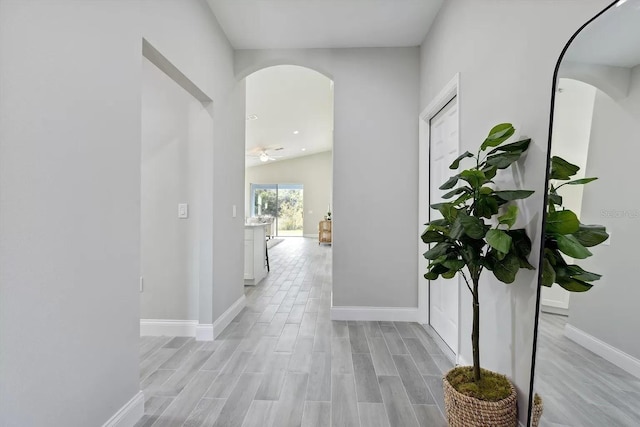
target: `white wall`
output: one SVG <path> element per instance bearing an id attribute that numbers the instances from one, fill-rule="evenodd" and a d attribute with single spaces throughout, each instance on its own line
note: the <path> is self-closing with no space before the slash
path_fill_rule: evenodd
<path id="1" fill-rule="evenodd" d="M 534 253 L 530 261 L 536 266 L 544 187 L 544 174 L 553 70 L 561 50 L 575 30 L 608 3 L 604 0 L 590 1 L 564 1 L 448 0 L 444 5 L 422 47 L 421 56 L 421 108 L 425 108 L 431 100 L 456 73 L 460 72 L 460 152 L 476 150 L 493 124 L 506 121 L 513 122 L 520 134 L 534 139 L 527 157 L 514 177 L 502 176 L 503 185 L 535 190 L 536 194 L 521 207 L 524 217 L 518 224 L 526 226 L 534 240 Z M 537 276 L 537 272 L 521 271 L 515 283 L 510 285 L 501 284 L 490 274 L 485 274 L 481 284 L 481 361 L 484 367 L 504 373 L 516 383 L 519 395 L 520 419 L 525 420 L 528 397 Z M 469 293 L 462 287 L 460 332 L 462 339 L 461 354 L 466 361 L 471 361 L 471 333 L 471 301 Z"/>
<path id="2" fill-rule="evenodd" d="M 241 78 L 265 66 L 287 64 L 307 66 L 323 73 L 334 81 L 333 217 L 333 306 L 417 307 L 416 269 L 417 177 L 418 123 L 419 50 L 415 48 L 365 48 L 356 49 L 258 50 L 241 50 L 236 53 L 236 71 Z"/>
<path id="3" fill-rule="evenodd" d="M 206 144 L 211 144 L 213 128 L 212 119 L 203 105 L 151 62 L 144 58 L 142 66 L 142 141 L 141 194 L 141 274 L 144 279 L 144 291 L 140 296 L 140 315 L 142 319 L 198 319 L 200 222 L 202 174 L 204 164 L 202 152 Z M 177 203 L 188 203 L 189 215 L 188 219 L 179 219 L 177 215 Z"/>
<path id="4" fill-rule="evenodd" d="M 637 160 L 640 150 L 636 143 L 640 130 L 638 119 L 640 115 L 640 66 L 633 70 L 631 90 L 627 98 L 616 101 L 599 90 L 596 95 L 587 165 L 587 175 L 600 177 L 585 187 L 582 209 L 582 222 L 589 224 L 603 224 L 611 234 L 609 244 L 591 248 L 593 257 L 577 262 L 582 268 L 604 275 L 588 292 L 572 294 L 568 321 L 571 325 L 640 360 L 640 342 L 637 329 L 640 318 L 636 304 L 640 297 L 640 289 L 636 283 L 637 243 L 640 238 L 640 194 L 634 188 L 634 183 L 629 181 L 629 177 L 637 167 Z"/>
<path id="5" fill-rule="evenodd" d="M 245 191 L 245 215 L 250 216 L 251 209 L 250 190 L 250 184 L 276 184 L 280 183 L 297 184 L 303 184 L 304 188 L 303 198 L 304 208 L 304 235 L 318 235 L 318 223 L 326 215 L 328 207 L 331 202 L 332 176 L 332 151 L 307 156 L 246 168 Z"/>
<path id="6" fill-rule="evenodd" d="M 200 283 L 209 283 L 208 292 L 201 292 L 201 322 L 210 323 L 242 294 L 242 217 L 231 218 L 231 206 L 243 204 L 244 87 L 236 85 L 232 64 L 233 52 L 206 4 L 199 1 L 138 0 L 101 2 L 81 2 L 69 0 L 0 1 L 0 251 L 0 424 L 4 426 L 99 426 L 138 393 L 140 182 L 141 86 L 142 40 L 143 36 L 214 100 L 214 141 L 208 155 L 214 158 L 215 174 L 207 170 L 209 222 L 203 229 L 201 257 L 216 260 Z M 213 246 L 213 232 L 222 245 Z M 231 153 L 236 161 L 223 161 Z"/>
<path id="7" fill-rule="evenodd" d="M 202 238 L 200 252 L 200 263 L 204 266 L 210 259 L 214 262 L 210 269 L 202 269 L 200 273 L 200 299 L 199 321 L 204 324 L 210 324 L 216 319 L 234 302 L 243 295 L 243 215 L 231 218 L 233 204 L 241 213 L 244 196 L 244 131 L 245 127 L 244 108 L 244 84 L 237 84 L 232 67 L 234 52 L 210 10 L 203 1 L 195 0 L 180 2 L 169 0 L 144 0 L 144 7 L 143 36 L 213 100 L 214 134 L 213 145 L 207 146 L 210 151 L 203 155 L 213 157 L 213 169 L 205 170 L 203 192 L 206 197 L 203 201 L 202 217 L 211 219 L 201 223 Z"/>

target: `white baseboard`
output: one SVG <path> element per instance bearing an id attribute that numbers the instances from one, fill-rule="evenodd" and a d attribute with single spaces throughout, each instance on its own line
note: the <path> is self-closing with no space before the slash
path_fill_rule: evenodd
<path id="1" fill-rule="evenodd" d="M 215 320 L 212 326 L 212 333 L 214 338 L 220 335 L 220 334 L 231 322 L 240 312 L 246 305 L 246 298 L 244 294 L 233 303 L 224 313 Z"/>
<path id="2" fill-rule="evenodd" d="M 140 391 L 130 400 L 109 419 L 102 427 L 132 427 L 141 419 L 144 414 L 144 396 L 142 391 Z"/>
<path id="3" fill-rule="evenodd" d="M 160 319 L 140 319 L 140 336 L 179 336 L 196 337 L 196 328 L 198 324 L 198 320 L 182 320 Z"/>
<path id="4" fill-rule="evenodd" d="M 565 336 L 608 361 L 640 379 L 640 361 L 632 356 L 610 345 L 587 333 L 567 323 L 564 332 Z"/>
<path id="5" fill-rule="evenodd" d="M 419 318 L 418 312 L 418 308 L 388 307 L 373 307 L 351 306 L 332 306 L 330 310 L 330 316 L 331 320 L 373 321 L 387 321 L 410 322 L 417 322 Z"/>
<path id="6" fill-rule="evenodd" d="M 317 233 L 315 234 L 304 234 L 303 237 L 310 238 L 318 239 L 318 235 Z"/>
<path id="7" fill-rule="evenodd" d="M 567 316 L 569 315 L 569 310 L 564 308 L 546 305 L 541 305 L 540 309 L 542 312 L 556 315 Z"/>
<path id="8" fill-rule="evenodd" d="M 195 331 L 195 335 L 196 341 L 214 341 L 214 333 L 213 324 L 197 324 Z"/>

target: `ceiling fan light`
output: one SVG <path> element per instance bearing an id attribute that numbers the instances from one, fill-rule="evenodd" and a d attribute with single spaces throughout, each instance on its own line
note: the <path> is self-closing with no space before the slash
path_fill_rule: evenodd
<path id="1" fill-rule="evenodd" d="M 267 162 L 269 160 L 269 156 L 265 153 L 264 152 L 260 154 L 259 158 L 261 162 Z"/>

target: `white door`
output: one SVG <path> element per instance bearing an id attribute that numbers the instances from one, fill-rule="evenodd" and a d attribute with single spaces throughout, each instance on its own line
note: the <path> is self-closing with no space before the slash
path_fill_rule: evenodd
<path id="1" fill-rule="evenodd" d="M 442 201 L 441 196 L 444 192 L 438 188 L 456 172 L 449 169 L 450 164 L 454 161 L 459 154 L 458 123 L 458 109 L 457 98 L 455 98 L 430 120 L 430 152 L 429 205 Z M 444 279 L 440 278 L 429 283 L 429 322 L 432 327 L 457 356 L 458 349 L 458 321 L 459 299 L 459 280 L 457 276 L 452 279 Z M 430 210 L 430 219 L 432 220 L 442 217 L 438 211 Z"/>

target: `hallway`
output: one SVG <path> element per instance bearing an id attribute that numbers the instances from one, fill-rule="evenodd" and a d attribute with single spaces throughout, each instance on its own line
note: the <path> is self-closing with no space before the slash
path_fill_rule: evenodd
<path id="1" fill-rule="evenodd" d="M 331 247 L 318 245 L 316 239 L 288 238 L 270 250 L 271 273 L 259 286 L 245 288 L 247 306 L 214 342 L 196 342 L 193 338 L 175 337 L 142 337 L 140 344 L 140 386 L 145 396 L 145 415 L 136 426 L 286 427 L 290 426 L 433 427 L 445 426 L 441 375 L 452 366 L 420 325 L 407 323 L 331 321 L 329 315 L 331 296 Z"/>

